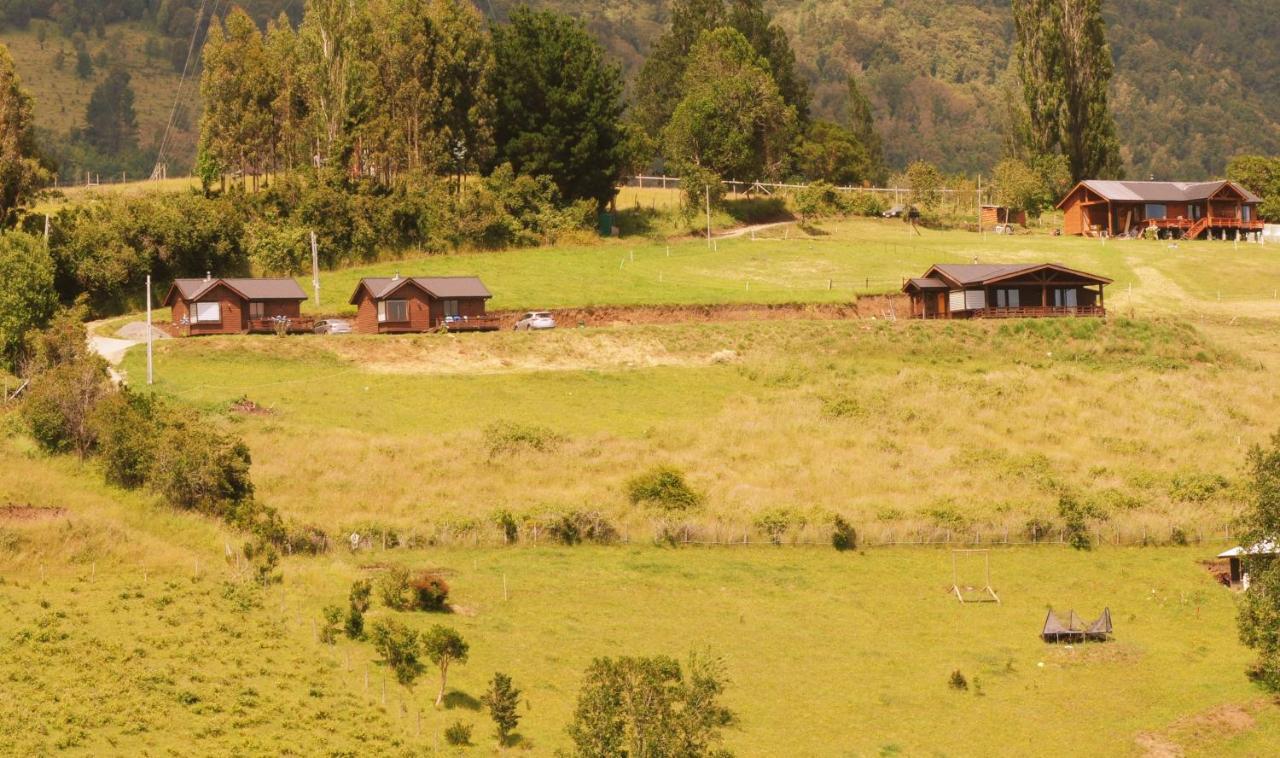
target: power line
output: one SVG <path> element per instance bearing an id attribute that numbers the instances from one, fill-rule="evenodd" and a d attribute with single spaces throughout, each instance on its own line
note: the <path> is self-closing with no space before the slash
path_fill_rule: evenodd
<path id="1" fill-rule="evenodd" d="M 161 173 L 171 132 L 176 122 L 176 114 L 181 101 L 183 90 L 191 68 L 191 64 L 194 56 L 208 0 L 201 0 L 201 5 L 197 14 L 186 58 L 180 80 L 175 93 L 175 98 L 162 140 L 158 149 L 156 162 L 153 168 L 152 178 L 158 178 Z M 214 5 L 209 17 L 209 24 L 213 23 L 222 0 L 215 0 Z M 205 30 L 207 39 L 208 27 L 206 23 Z"/>

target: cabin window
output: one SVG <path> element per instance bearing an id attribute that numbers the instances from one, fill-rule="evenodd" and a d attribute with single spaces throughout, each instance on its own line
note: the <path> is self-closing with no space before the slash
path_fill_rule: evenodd
<path id="1" fill-rule="evenodd" d="M 444 314 L 446 318 L 456 318 L 459 314 L 459 304 L 458 300 L 443 300 L 442 303 Z"/>
<path id="2" fill-rule="evenodd" d="M 193 303 L 191 314 L 191 319 L 192 323 L 221 323 L 220 302 L 215 301 L 213 302 L 199 302 Z"/>
<path id="3" fill-rule="evenodd" d="M 1247 205 L 1242 207 L 1242 218 L 1244 221 L 1248 221 L 1252 220 L 1251 215 L 1252 207 Z"/>
<path id="4" fill-rule="evenodd" d="M 969 290 L 964 293 L 965 310 L 980 310 L 987 307 L 986 294 L 985 290 Z"/>
<path id="5" fill-rule="evenodd" d="M 258 301 L 260 302 L 250 302 L 249 307 L 249 313 L 250 319 L 257 320 L 261 320 L 265 318 L 265 303 Z"/>
<path id="6" fill-rule="evenodd" d="M 405 322 L 409 321 L 408 310 L 408 302 L 403 300 L 391 300 L 378 302 L 378 322 Z"/>
<path id="7" fill-rule="evenodd" d="M 1078 303 L 1078 291 L 1075 289 L 1056 289 L 1054 292 L 1054 305 L 1057 307 L 1077 307 Z"/>
<path id="8" fill-rule="evenodd" d="M 1150 219 L 1165 219 L 1167 216 L 1167 205 L 1160 203 L 1149 203 L 1145 205 L 1145 218 Z"/>
<path id="9" fill-rule="evenodd" d="M 1190 220 L 1198 220 L 1201 218 L 1202 212 L 1201 206 L 1197 204 L 1193 204 L 1188 207 Z"/>
<path id="10" fill-rule="evenodd" d="M 1004 308 L 1016 308 L 1020 307 L 1020 291 L 1016 289 L 998 289 L 995 291 L 997 307 Z"/>

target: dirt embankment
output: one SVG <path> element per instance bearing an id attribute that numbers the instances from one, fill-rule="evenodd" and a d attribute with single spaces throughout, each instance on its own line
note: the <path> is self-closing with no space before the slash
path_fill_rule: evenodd
<path id="1" fill-rule="evenodd" d="M 909 299 L 899 296 L 860 297 L 856 302 L 825 304 L 771 304 L 673 305 L 604 306 L 551 309 L 559 327 L 681 323 L 726 322 L 797 319 L 814 320 L 830 320 L 904 318 L 910 317 Z M 525 311 L 493 311 L 490 315 L 500 317 L 502 328 L 510 330 Z"/>

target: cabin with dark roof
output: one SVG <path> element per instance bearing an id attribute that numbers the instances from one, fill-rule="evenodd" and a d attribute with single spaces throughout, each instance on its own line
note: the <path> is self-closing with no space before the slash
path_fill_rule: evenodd
<path id="1" fill-rule="evenodd" d="M 1159 237 L 1191 240 L 1206 237 L 1261 233 L 1264 225 L 1256 213 L 1260 198 L 1233 181 L 1189 182 L 1118 181 L 1085 180 L 1076 185 L 1056 206 L 1064 213 L 1063 233 L 1070 235 L 1109 237 L 1124 235 L 1138 236 L 1151 227 Z"/>
<path id="2" fill-rule="evenodd" d="M 1112 280 L 1052 263 L 1036 264 L 935 264 L 921 277 L 908 279 L 902 289 L 911 298 L 911 317 L 929 319 L 1041 317 L 1105 317 L 1103 288 Z"/>
<path id="3" fill-rule="evenodd" d="M 451 277 L 401 277 L 397 275 L 389 278 L 362 278 L 349 302 L 357 307 L 355 331 L 368 334 L 424 332 L 440 329 L 451 331 L 495 331 L 498 327 L 498 318 L 486 316 L 486 302 L 493 296 L 478 277 L 457 276 Z"/>
<path id="4" fill-rule="evenodd" d="M 312 319 L 300 316 L 300 305 L 308 298 L 296 281 L 290 278 L 215 278 L 207 275 L 204 279 L 175 279 L 161 305 L 171 307 L 172 323 L 183 336 L 218 334 L 289 332 L 311 331 Z"/>

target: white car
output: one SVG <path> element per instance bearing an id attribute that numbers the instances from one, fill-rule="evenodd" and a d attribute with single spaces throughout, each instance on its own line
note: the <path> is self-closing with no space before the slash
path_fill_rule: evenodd
<path id="1" fill-rule="evenodd" d="M 319 320 L 314 324 L 313 331 L 317 334 L 349 334 L 353 332 L 350 323 L 346 321 L 338 319 Z"/>
<path id="2" fill-rule="evenodd" d="M 514 326 L 514 330 L 533 330 L 554 329 L 556 324 L 551 312 L 541 311 L 539 312 L 526 312 L 519 318 Z"/>

